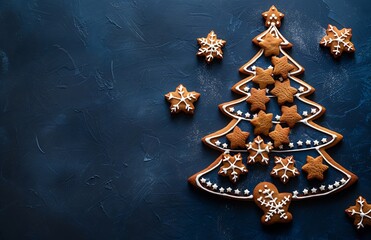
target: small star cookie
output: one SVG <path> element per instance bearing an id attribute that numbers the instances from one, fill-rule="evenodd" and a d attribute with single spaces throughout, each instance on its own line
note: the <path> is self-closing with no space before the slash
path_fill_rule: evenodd
<path id="1" fill-rule="evenodd" d="M 218 174 L 222 176 L 226 176 L 229 177 L 230 181 L 234 182 L 238 182 L 237 181 L 240 175 L 246 174 L 248 171 L 246 167 L 242 162 L 242 155 L 239 153 L 233 156 L 229 154 L 223 154 L 222 163 L 223 164 L 220 168 Z"/>
<path id="2" fill-rule="evenodd" d="M 307 163 L 302 167 L 302 171 L 307 173 L 308 174 L 307 177 L 308 180 L 316 179 L 320 181 L 323 181 L 324 177 L 324 173 L 329 167 L 321 162 L 323 162 L 323 160 L 322 156 L 317 156 L 319 157 L 314 158 L 310 156 L 307 156 Z"/>
<path id="3" fill-rule="evenodd" d="M 290 86 L 290 80 L 286 80 L 282 82 L 278 81 L 275 82 L 275 86 L 271 91 L 271 93 L 277 97 L 278 104 L 282 105 L 283 104 L 287 102 L 292 103 L 294 100 L 294 96 L 297 92 L 297 89 Z"/>
<path id="4" fill-rule="evenodd" d="M 291 178 L 300 175 L 300 174 L 298 170 L 295 166 L 295 161 L 292 155 L 285 158 L 280 158 L 282 157 L 275 156 L 275 166 L 272 170 L 271 172 L 271 176 L 279 178 L 281 182 L 286 184 L 289 180 Z"/>
<path id="5" fill-rule="evenodd" d="M 248 161 L 249 164 L 258 162 L 264 165 L 268 165 L 269 161 L 269 153 L 273 148 L 271 145 L 265 144 L 263 139 L 259 136 L 257 136 L 253 141 L 246 145 L 248 152 L 249 152 Z"/>
<path id="6" fill-rule="evenodd" d="M 288 211 L 292 198 L 292 193 L 280 193 L 274 184 L 267 182 L 260 182 L 255 188 L 253 192 L 253 197 L 254 201 L 259 208 L 265 212 L 261 218 L 261 224 L 268 225 L 276 223 L 287 223 L 292 221 L 292 214 Z"/>
<path id="7" fill-rule="evenodd" d="M 246 102 L 251 104 L 251 111 L 263 110 L 265 111 L 266 109 L 266 105 L 264 105 L 270 101 L 270 98 L 266 96 L 266 90 L 264 89 L 258 89 L 252 88 L 250 92 L 251 94 L 246 100 Z"/>
<path id="8" fill-rule="evenodd" d="M 271 113 L 266 114 L 264 111 L 260 110 L 257 117 L 252 119 L 251 122 L 251 123 L 254 127 L 254 134 L 257 135 L 262 134 L 267 136 L 269 133 L 269 131 L 272 126 L 272 124 L 273 114 Z"/>
<path id="9" fill-rule="evenodd" d="M 223 57 L 223 53 L 221 49 L 221 48 L 225 46 L 226 42 L 226 41 L 221 39 L 217 39 L 217 36 L 214 31 L 211 31 L 207 36 L 206 38 L 197 38 L 198 43 L 200 47 L 197 53 L 198 56 L 205 56 L 206 62 L 209 63 L 215 58 L 222 59 Z"/>
<path id="10" fill-rule="evenodd" d="M 169 93 L 165 95 L 165 99 L 170 103 L 170 111 L 175 114 L 181 112 L 183 112 L 189 114 L 193 114 L 194 112 L 195 107 L 194 107 L 193 103 L 197 101 L 200 96 L 200 94 L 194 91 L 192 92 L 188 92 L 186 88 L 181 84 L 176 88 L 177 89 L 173 92 L 169 92 Z"/>
<path id="11" fill-rule="evenodd" d="M 272 25 L 274 25 L 278 28 L 280 27 L 282 18 L 284 17 L 284 14 L 278 11 L 278 10 L 273 4 L 268 11 L 262 13 L 263 18 L 264 16 L 265 22 L 265 26 L 268 27 Z"/>
<path id="12" fill-rule="evenodd" d="M 253 83 L 259 84 L 259 88 L 262 89 L 266 88 L 267 86 L 275 83 L 275 81 L 272 76 L 273 68 L 269 68 L 265 70 L 263 68 L 257 67 L 256 68 L 256 74 L 252 80 Z"/>
<path id="13" fill-rule="evenodd" d="M 243 132 L 237 125 L 233 130 L 233 132 L 226 135 L 226 138 L 230 141 L 231 145 L 231 149 L 245 148 L 246 144 L 246 141 L 249 135 L 249 132 Z"/>
<path id="14" fill-rule="evenodd" d="M 327 29 L 326 32 L 326 36 L 323 37 L 320 42 L 320 45 L 325 47 L 329 47 L 331 53 L 335 58 L 340 57 L 343 51 L 351 53 L 355 51 L 355 48 L 352 42 L 350 41 L 352 36 L 352 29 L 350 28 L 344 28 L 340 30 L 336 29 L 338 28 L 329 24 Z"/>
<path id="15" fill-rule="evenodd" d="M 264 49 L 264 54 L 266 57 L 273 56 L 271 55 L 275 56 L 279 55 L 280 51 L 279 47 L 282 41 L 283 40 L 274 36 L 270 33 L 267 33 L 266 35 L 260 43 L 259 41 L 259 46 Z"/>
<path id="16" fill-rule="evenodd" d="M 295 66 L 292 64 L 288 63 L 288 57 L 286 56 L 281 57 L 281 58 L 274 56 L 273 56 L 271 60 L 272 64 L 274 65 L 273 74 L 279 76 L 280 76 L 284 79 L 283 80 L 287 79 L 288 75 L 289 72 L 295 69 Z"/>
<path id="17" fill-rule="evenodd" d="M 280 117 L 280 121 L 285 123 L 291 128 L 293 128 L 296 123 L 300 120 L 302 119 L 301 115 L 297 113 L 297 107 L 298 106 L 294 105 L 290 107 L 286 106 L 282 106 L 281 108 L 282 116 Z"/>
<path id="18" fill-rule="evenodd" d="M 282 128 L 280 124 L 277 124 L 275 127 L 274 131 L 270 132 L 269 135 L 273 140 L 274 142 L 274 147 L 278 147 L 281 145 L 290 143 L 289 137 L 288 137 L 290 132 L 290 128 Z"/>
<path id="19" fill-rule="evenodd" d="M 357 226 L 357 229 L 363 228 L 366 226 L 371 226 L 371 204 L 367 203 L 366 199 L 361 196 L 359 196 L 354 206 L 350 206 L 349 208 L 345 210 L 349 217 L 354 218 L 354 225 Z"/>

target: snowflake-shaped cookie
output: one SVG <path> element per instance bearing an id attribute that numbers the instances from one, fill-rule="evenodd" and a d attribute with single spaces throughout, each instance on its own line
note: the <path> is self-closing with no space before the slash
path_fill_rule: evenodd
<path id="1" fill-rule="evenodd" d="M 339 31 L 336 27 L 329 24 L 327 29 L 326 32 L 326 36 L 324 36 L 320 42 L 320 45 L 327 47 L 330 47 L 331 54 L 336 58 L 341 56 L 341 55 L 343 51 L 350 52 L 354 52 L 355 50 L 353 43 L 350 40 L 352 36 L 352 29 L 350 28 L 344 28 L 340 30 Z"/>
<path id="2" fill-rule="evenodd" d="M 269 159 L 268 153 L 269 153 L 272 148 L 273 150 L 273 146 L 266 144 L 265 144 L 263 139 L 259 136 L 257 136 L 253 141 L 246 145 L 248 152 L 249 150 L 248 163 L 253 163 L 258 162 L 264 165 L 268 165 Z"/>
<path id="3" fill-rule="evenodd" d="M 175 113 L 184 112 L 188 114 L 193 114 L 195 109 L 193 103 L 199 99 L 200 95 L 200 94 L 196 92 L 188 92 L 186 88 L 181 84 L 176 88 L 175 92 L 169 92 L 169 93 L 165 95 L 166 100 L 171 103 L 170 108 L 171 113 Z"/>
<path id="4" fill-rule="evenodd" d="M 215 58 L 222 59 L 223 57 L 223 53 L 221 49 L 226 43 L 226 41 L 221 39 L 217 39 L 217 35 L 212 30 L 207 36 L 206 38 L 197 38 L 198 43 L 200 47 L 197 53 L 198 56 L 205 56 L 206 62 L 209 63 Z"/>
<path id="5" fill-rule="evenodd" d="M 354 223 L 357 227 L 357 229 L 364 228 L 365 225 L 371 226 L 371 204 L 366 203 L 366 199 L 361 196 L 360 195 L 356 201 L 356 205 L 352 206 L 345 210 L 345 211 L 350 217 L 354 218 Z"/>
<path id="6" fill-rule="evenodd" d="M 300 174 L 296 167 L 295 166 L 295 161 L 293 158 L 293 156 L 289 156 L 285 158 L 280 158 L 282 157 L 275 156 L 275 166 L 272 170 L 271 172 L 271 176 L 280 178 L 281 182 L 286 183 L 289 181 L 289 178 L 294 177 Z"/>
<path id="7" fill-rule="evenodd" d="M 263 182 L 258 184 L 255 188 L 253 193 L 253 197 L 255 202 L 258 206 L 260 208 L 265 212 L 261 219 L 262 223 L 267 225 L 280 222 L 281 223 L 286 223 L 292 221 L 292 216 L 288 209 L 291 202 L 292 197 L 292 193 L 279 193 L 276 187 L 271 183 L 267 182 Z"/>
<path id="8" fill-rule="evenodd" d="M 222 162 L 223 164 L 220 168 L 218 174 L 224 176 L 228 176 L 231 181 L 236 183 L 240 175 L 246 174 L 248 171 L 245 166 L 242 162 L 242 157 L 240 153 L 236 154 L 237 155 L 232 156 L 228 154 L 223 154 Z"/>

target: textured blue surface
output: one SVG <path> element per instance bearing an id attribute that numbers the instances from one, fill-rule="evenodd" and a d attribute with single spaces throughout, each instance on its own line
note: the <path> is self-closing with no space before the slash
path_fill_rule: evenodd
<path id="1" fill-rule="evenodd" d="M 371 229 L 357 232 L 344 211 L 361 194 L 371 203 L 370 111 L 371 49 L 370 0 L 259 1 L 156 1 L 82 0 L 78 1 L 42 0 L 2 0 L 0 6 L 0 239 L 250 239 L 254 238 L 307 239 L 370 239 Z M 220 154 L 200 143 L 202 137 L 225 126 L 231 120 L 218 110 L 217 105 L 237 98 L 229 89 L 242 78 L 237 70 L 259 50 L 250 40 L 264 30 L 261 12 L 266 11 L 273 3 L 286 15 L 280 32 L 294 45 L 289 54 L 307 70 L 301 78 L 317 90 L 310 98 L 327 108 L 327 113 L 315 122 L 344 135 L 344 141 L 327 152 L 339 163 L 359 176 L 358 184 L 331 197 L 295 202 L 290 208 L 294 218 L 292 224 L 267 228 L 260 224 L 261 211 L 251 202 L 237 202 L 205 194 L 188 185 L 187 178 L 210 164 Z M 353 29 L 352 41 L 357 49 L 354 55 L 344 54 L 340 60 L 334 60 L 327 49 L 320 48 L 318 44 L 328 23 Z M 181 115 L 171 117 L 163 95 L 181 84 L 202 94 L 193 117 Z M 205 36 L 212 29 L 227 42 L 223 62 L 207 65 L 195 56 L 198 48 L 195 38 Z"/>

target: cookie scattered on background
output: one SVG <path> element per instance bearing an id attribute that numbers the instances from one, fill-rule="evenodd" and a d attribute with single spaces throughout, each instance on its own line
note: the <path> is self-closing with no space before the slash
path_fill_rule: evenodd
<path id="1" fill-rule="evenodd" d="M 197 38 L 198 43 L 200 47 L 197 53 L 198 56 L 204 56 L 207 63 L 211 63 L 214 58 L 222 59 L 223 57 L 223 52 L 221 48 L 225 46 L 226 42 L 226 41 L 221 39 L 217 39 L 217 36 L 214 31 L 211 31 L 207 36 L 206 38 Z"/>
<path id="2" fill-rule="evenodd" d="M 326 32 L 326 36 L 324 36 L 320 42 L 320 45 L 325 47 L 329 47 L 330 49 L 331 54 L 336 58 L 340 57 L 342 55 L 343 51 L 351 53 L 355 51 L 355 48 L 352 42 L 350 41 L 352 36 L 352 29 L 350 28 L 344 28 L 340 30 L 336 29 L 338 28 L 329 24 L 327 29 Z"/>
<path id="3" fill-rule="evenodd" d="M 169 92 L 169 93 L 165 95 L 165 99 L 170 103 L 170 109 L 171 113 L 175 114 L 181 112 L 183 112 L 189 114 L 193 114 L 195 109 L 193 103 L 197 101 L 200 96 L 200 94 L 194 91 L 192 92 L 188 92 L 186 88 L 181 84 L 176 88 L 177 89 L 173 92 Z"/>
<path id="4" fill-rule="evenodd" d="M 352 218 L 354 218 L 354 225 L 357 226 L 357 229 L 363 228 L 366 226 L 371 226 L 371 204 L 367 203 L 366 199 L 361 196 L 359 196 L 354 206 L 351 206 L 347 209 L 344 211 Z"/>

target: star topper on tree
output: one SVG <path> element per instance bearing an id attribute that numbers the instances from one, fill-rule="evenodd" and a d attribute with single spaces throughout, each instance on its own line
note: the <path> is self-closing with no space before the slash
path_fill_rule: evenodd
<path id="1" fill-rule="evenodd" d="M 326 112 L 324 107 L 305 98 L 314 92 L 314 88 L 296 76 L 304 72 L 304 68 L 291 58 L 284 50 L 293 46 L 282 35 L 278 29 L 285 14 L 278 11 L 273 5 L 269 10 L 263 13 L 267 29 L 253 39 L 254 43 L 261 48 L 256 55 L 241 67 L 239 71 L 248 76 L 232 86 L 232 91 L 238 94 L 242 97 L 219 105 L 219 109 L 232 119 L 228 125 L 221 129 L 204 137 L 203 141 L 206 145 L 219 151 L 221 155 L 207 167 L 189 178 L 191 184 L 202 190 L 218 196 L 241 200 L 254 200 L 263 211 L 271 217 L 262 218 L 263 224 L 271 224 L 275 222 L 289 222 L 291 218 L 283 218 L 291 200 L 297 200 L 323 196 L 342 190 L 351 185 L 357 180 L 357 176 L 344 168 L 330 157 L 326 150 L 335 145 L 343 138 L 340 134 L 320 126 L 312 122 Z M 283 201 L 278 204 L 273 196 L 282 196 Z"/>

